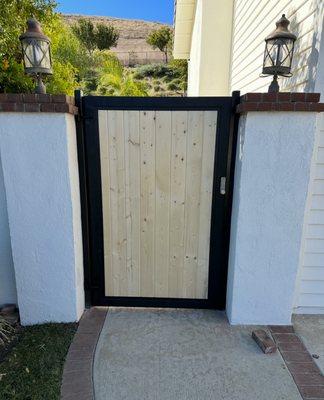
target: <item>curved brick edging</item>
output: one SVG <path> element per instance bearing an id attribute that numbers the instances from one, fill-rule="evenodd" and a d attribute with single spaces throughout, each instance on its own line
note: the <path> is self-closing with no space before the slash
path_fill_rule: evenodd
<path id="1" fill-rule="evenodd" d="M 318 367 L 314 360 L 299 337 L 295 333 L 293 326 L 270 326 L 270 331 L 275 341 L 287 367 L 291 374 L 299 390 L 303 400 L 320 400 L 324 399 L 324 377 Z"/>
<path id="2" fill-rule="evenodd" d="M 93 374 L 93 364 L 95 352 L 98 340 L 107 314 L 108 308 L 100 307 L 94 307 L 84 313 L 80 321 L 78 329 L 70 346 L 65 362 L 62 380 L 61 391 L 61 400 L 94 400 Z"/>
<path id="3" fill-rule="evenodd" d="M 75 101 L 74 97 L 65 95 L 37 94 L 22 94 L 0 93 L 0 112 L 43 112 L 66 113 L 74 115 L 78 115 L 78 109 L 75 105 Z"/>

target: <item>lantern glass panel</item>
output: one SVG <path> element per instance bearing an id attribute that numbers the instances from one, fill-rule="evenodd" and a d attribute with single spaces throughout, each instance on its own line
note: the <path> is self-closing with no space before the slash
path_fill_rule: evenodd
<path id="1" fill-rule="evenodd" d="M 22 44 L 23 48 L 24 56 L 25 67 L 27 70 L 30 69 L 30 72 L 41 73 L 51 69 L 51 65 L 50 46 L 48 42 L 44 40 L 28 39 L 29 40 L 24 40 Z"/>
<path id="2" fill-rule="evenodd" d="M 264 60 L 263 73 L 267 74 L 280 75 L 289 75 L 293 56 L 294 44 L 294 40 L 286 38 L 277 38 L 275 39 L 271 39 L 267 41 L 265 51 Z"/>

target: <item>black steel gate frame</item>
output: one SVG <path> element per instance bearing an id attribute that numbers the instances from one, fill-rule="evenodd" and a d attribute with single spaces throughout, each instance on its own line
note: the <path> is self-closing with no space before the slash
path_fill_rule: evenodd
<path id="1" fill-rule="evenodd" d="M 205 308 L 224 309 L 226 302 L 226 291 L 232 200 L 238 124 L 238 115 L 234 112 L 240 98 L 240 92 L 233 92 L 232 97 L 198 97 L 176 98 L 118 97 L 83 96 L 79 90 L 75 94 L 76 104 L 79 109 L 79 114 L 76 118 L 82 223 L 85 291 L 86 295 L 86 303 L 93 306 L 162 307 L 197 308 Z M 209 270 L 208 299 L 149 298 L 137 297 L 105 297 L 104 260 L 103 227 L 100 152 L 98 114 L 98 110 L 156 110 L 203 111 L 218 110 L 212 203 Z M 221 177 L 226 177 L 226 195 L 220 194 L 220 183 Z"/>

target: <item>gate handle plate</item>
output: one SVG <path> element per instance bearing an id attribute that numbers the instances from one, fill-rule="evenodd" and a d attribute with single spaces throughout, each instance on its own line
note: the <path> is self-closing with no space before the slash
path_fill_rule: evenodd
<path id="1" fill-rule="evenodd" d="M 226 177 L 221 177 L 220 186 L 220 193 L 221 195 L 225 195 L 226 193 Z"/>

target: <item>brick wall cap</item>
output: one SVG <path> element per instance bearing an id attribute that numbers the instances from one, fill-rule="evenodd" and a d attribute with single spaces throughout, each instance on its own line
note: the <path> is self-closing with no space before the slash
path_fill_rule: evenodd
<path id="1" fill-rule="evenodd" d="M 241 101 L 236 110 L 237 113 L 244 113 L 257 111 L 270 112 L 278 111 L 307 112 L 324 112 L 324 103 L 320 103 L 320 93 L 308 93 L 281 92 L 277 93 L 247 93 L 241 96 Z"/>
<path id="2" fill-rule="evenodd" d="M 78 115 L 78 109 L 75 105 L 75 101 L 74 97 L 66 95 L 38 94 L 26 94 L 4 93 L 0 93 L 0 112 L 43 112 L 66 113 L 74 115 Z"/>

